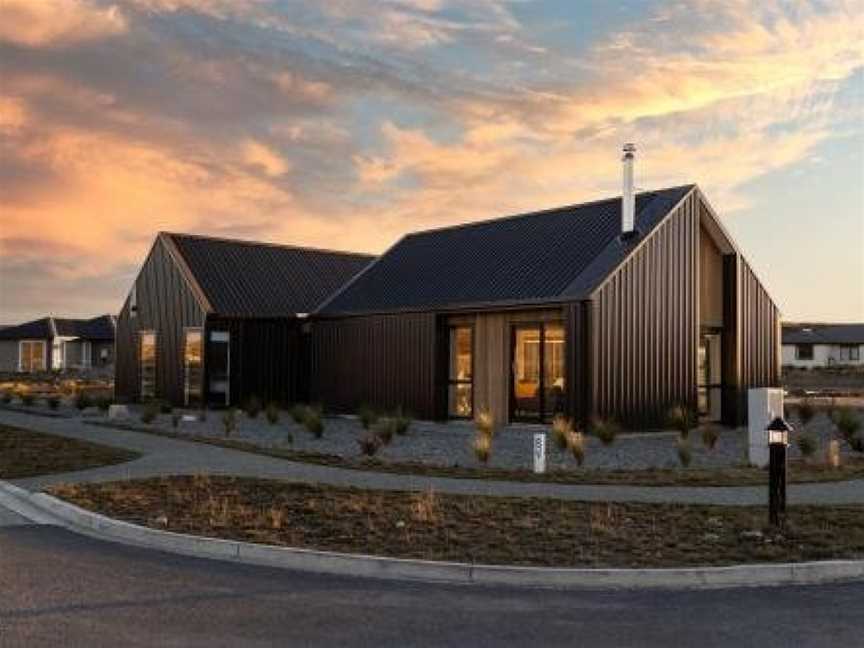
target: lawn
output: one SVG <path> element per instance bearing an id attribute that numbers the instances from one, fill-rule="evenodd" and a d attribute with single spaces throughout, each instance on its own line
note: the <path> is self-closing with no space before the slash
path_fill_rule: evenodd
<path id="1" fill-rule="evenodd" d="M 662 567 L 851 558 L 864 558 L 864 506 L 792 507 L 783 531 L 766 529 L 767 511 L 762 507 L 730 507 L 685 505 L 589 503 L 536 498 L 515 498 L 379 491 L 228 477 L 183 476 L 115 483 L 56 486 L 49 492 L 82 507 L 133 523 L 185 533 L 261 543 L 335 551 L 423 559 L 518 565 L 601 567 Z"/>
<path id="2" fill-rule="evenodd" d="M 0 479 L 16 479 L 81 470 L 129 461 L 140 457 L 138 453 L 84 441 L 80 441 L 18 428 L 0 424 Z"/>

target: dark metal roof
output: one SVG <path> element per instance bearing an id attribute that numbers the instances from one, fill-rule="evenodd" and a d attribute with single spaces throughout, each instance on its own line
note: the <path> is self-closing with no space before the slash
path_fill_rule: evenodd
<path id="1" fill-rule="evenodd" d="M 47 317 L 0 329 L 0 339 L 12 340 L 29 339 L 49 339 L 55 336 L 78 338 L 97 341 L 112 341 L 115 336 L 114 318 L 108 314 L 90 319 L 80 319 Z"/>
<path id="2" fill-rule="evenodd" d="M 782 339 L 783 344 L 864 344 L 864 323 L 834 324 L 806 323 L 783 324 Z"/>
<path id="3" fill-rule="evenodd" d="M 326 299 L 369 264 L 374 257 L 364 254 L 331 251 L 216 238 L 185 234 L 164 234 L 173 242 L 215 314 L 232 317 L 281 317 L 312 312 Z"/>
<path id="4" fill-rule="evenodd" d="M 695 185 L 689 185 L 638 194 L 636 200 L 636 233 L 624 241 L 620 239 L 621 197 L 526 214 L 408 234 L 319 310 L 324 314 L 374 312 L 536 302 L 581 298 L 602 281 Z"/>

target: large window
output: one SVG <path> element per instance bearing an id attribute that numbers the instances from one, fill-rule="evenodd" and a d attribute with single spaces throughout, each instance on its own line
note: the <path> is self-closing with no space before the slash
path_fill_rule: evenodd
<path id="1" fill-rule="evenodd" d="M 152 331 L 140 332 L 139 351 L 140 383 L 140 398 L 142 401 L 153 400 L 156 396 L 156 333 Z"/>
<path id="2" fill-rule="evenodd" d="M 201 329 L 187 329 L 185 333 L 184 364 L 184 389 L 186 405 L 200 405 L 202 397 L 202 377 L 203 335 Z"/>
<path id="3" fill-rule="evenodd" d="M 813 360 L 813 344 L 806 343 L 804 344 L 796 344 L 796 359 L 801 360 Z"/>
<path id="4" fill-rule="evenodd" d="M 564 411 L 565 353 L 565 335 L 563 325 L 556 323 L 519 325 L 513 328 L 512 369 L 512 419 L 517 420 L 549 420 L 556 414 Z"/>
<path id="5" fill-rule="evenodd" d="M 448 411 L 449 416 L 457 418 L 469 418 L 473 416 L 473 328 L 466 326 L 450 327 L 449 352 Z"/>
<path id="6" fill-rule="evenodd" d="M 46 370 L 46 342 L 42 340 L 29 341 L 29 340 L 20 341 L 19 348 L 19 370 L 23 372 L 37 372 Z"/>

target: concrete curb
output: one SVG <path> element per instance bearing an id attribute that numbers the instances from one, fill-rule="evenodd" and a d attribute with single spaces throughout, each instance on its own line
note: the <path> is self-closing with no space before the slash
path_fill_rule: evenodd
<path id="1" fill-rule="evenodd" d="M 101 539 L 140 546 L 188 556 L 232 561 L 248 564 L 327 574 L 400 580 L 565 589 L 626 588 L 632 589 L 767 586 L 812 584 L 848 580 L 864 580 L 864 560 L 844 560 L 801 563 L 761 564 L 697 568 L 644 569 L 595 569 L 500 566 L 390 558 L 264 545 L 181 534 L 134 525 L 88 511 L 43 493 L 31 493 L 0 480 L 0 504 L 37 523 L 59 525 L 73 531 Z"/>

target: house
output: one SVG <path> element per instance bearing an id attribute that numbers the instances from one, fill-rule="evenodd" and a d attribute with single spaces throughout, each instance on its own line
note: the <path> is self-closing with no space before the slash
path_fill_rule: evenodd
<path id="1" fill-rule="evenodd" d="M 115 395 L 118 400 L 129 402 L 157 399 L 186 406 L 244 404 L 250 397 L 287 403 L 306 397 L 302 326 L 307 314 L 372 260 L 368 255 L 347 253 L 162 232 L 155 241 L 129 293 L 117 320 L 117 362 L 115 374 Z"/>
<path id="2" fill-rule="evenodd" d="M 310 323 L 309 352 L 311 396 L 331 411 L 351 412 L 362 404 L 388 409 L 402 406 L 418 417 L 430 419 L 469 418 L 486 409 L 500 422 L 542 422 L 561 412 L 583 422 L 595 416 L 612 417 L 629 427 L 661 425 L 671 404 L 686 403 L 706 419 L 733 425 L 746 420 L 746 391 L 750 387 L 779 385 L 780 333 L 779 311 L 696 184 L 634 194 L 632 182 L 633 147 L 625 149 L 623 197 L 413 233 L 403 238 L 320 307 Z"/>
<path id="3" fill-rule="evenodd" d="M 84 370 L 94 368 L 110 368 L 114 358 L 115 317 L 108 315 L 103 315 L 90 319 L 79 319 L 47 317 L 0 329 L 0 371 L 33 373 L 46 371 Z"/>
<path id="4" fill-rule="evenodd" d="M 835 324 L 797 323 L 784 323 L 782 333 L 782 366 L 806 368 L 832 366 L 847 366 L 864 365 L 864 323 Z"/>

